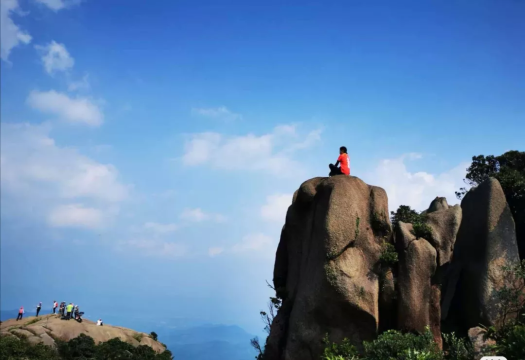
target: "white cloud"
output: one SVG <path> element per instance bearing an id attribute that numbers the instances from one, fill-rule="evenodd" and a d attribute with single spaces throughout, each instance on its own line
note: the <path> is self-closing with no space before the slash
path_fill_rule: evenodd
<path id="1" fill-rule="evenodd" d="M 234 245 L 231 250 L 235 253 L 242 253 L 252 251 L 261 251 L 271 249 L 274 244 L 274 242 L 272 238 L 264 234 L 260 233 L 256 233 L 254 234 L 250 234 L 244 237 L 240 243 Z"/>
<path id="2" fill-rule="evenodd" d="M 447 171 L 437 174 L 433 174 L 425 172 L 409 172 L 405 164 L 407 160 L 415 160 L 423 158 L 420 154 L 412 153 L 393 159 L 385 159 L 380 162 L 374 170 L 363 175 L 363 180 L 369 184 L 379 186 L 386 190 L 389 200 L 389 211 L 395 211 L 401 205 L 407 205 L 419 211 L 427 209 L 433 199 L 437 196 L 446 197 L 449 204 L 453 204 L 458 203 L 454 192 L 464 185 L 463 180 L 466 174 L 466 168 L 470 165 L 467 161 Z"/>
<path id="3" fill-rule="evenodd" d="M 80 204 L 71 204 L 67 205 L 61 205 L 53 208 L 48 217 L 48 224 L 53 227 L 70 227 L 77 228 L 96 229 L 102 227 L 104 219 L 102 211 L 94 208 L 87 208 Z"/>
<path id="4" fill-rule="evenodd" d="M 129 251 L 131 248 L 139 251 L 141 255 L 162 258 L 175 258 L 182 257 L 188 254 L 188 249 L 185 244 L 177 243 L 156 239 L 134 239 L 126 241 L 121 241 L 116 249 L 122 252 Z"/>
<path id="5" fill-rule="evenodd" d="M 48 113 L 56 115 L 65 121 L 72 123 L 80 123 L 92 126 L 98 126 L 102 124 L 103 120 L 103 115 L 98 106 L 89 99 L 80 97 L 75 98 L 71 98 L 64 94 L 51 90 L 46 92 L 32 91 L 29 95 L 27 102 L 30 106 L 45 113 Z"/>
<path id="6" fill-rule="evenodd" d="M 29 214 L 45 217 L 57 209 L 61 205 L 80 204 L 74 210 L 87 216 L 89 225 L 97 223 L 95 213 L 88 210 L 92 208 L 99 209 L 103 215 L 104 219 L 110 218 L 118 213 L 118 204 L 128 197 L 129 187 L 122 184 L 119 180 L 119 175 L 117 170 L 113 165 L 100 163 L 80 154 L 76 149 L 57 146 L 54 140 L 49 136 L 50 126 L 37 126 L 26 124 L 11 124 L 1 123 L 1 169 L 2 203 L 8 196 L 11 200 L 11 207 L 16 206 Z M 87 227 L 81 223 L 77 222 L 80 227 Z M 57 220 L 50 223 L 58 224 Z"/>
<path id="7" fill-rule="evenodd" d="M 303 141 L 297 142 L 292 144 L 287 150 L 289 152 L 300 150 L 308 148 L 312 146 L 321 140 L 321 135 L 323 131 L 322 127 L 321 129 L 314 130 L 308 133 L 304 139 Z"/>
<path id="8" fill-rule="evenodd" d="M 35 45 L 35 48 L 39 50 L 42 54 L 41 60 L 47 73 L 51 75 L 56 72 L 62 71 L 66 71 L 74 66 L 74 60 L 69 53 L 66 48 L 64 44 L 57 43 L 53 40 L 52 42 L 44 46 Z"/>
<path id="9" fill-rule="evenodd" d="M 85 74 L 81 80 L 77 81 L 70 81 L 68 85 L 68 90 L 70 91 L 87 90 L 90 88 L 89 75 L 90 74 Z"/>
<path id="10" fill-rule="evenodd" d="M 224 106 L 221 106 L 216 108 L 191 108 L 192 115 L 205 117 L 225 120 L 230 121 L 241 119 L 243 117 L 239 114 L 234 113 Z"/>
<path id="11" fill-rule="evenodd" d="M 173 232 L 177 230 L 178 226 L 177 225 L 173 223 L 163 224 L 152 222 L 148 222 L 143 225 L 146 230 L 150 230 L 158 234 L 165 234 Z"/>
<path id="12" fill-rule="evenodd" d="M 50 9 L 56 12 L 62 9 L 69 8 L 82 2 L 82 0 L 36 0 L 36 2 L 40 3 L 46 6 Z"/>
<path id="13" fill-rule="evenodd" d="M 208 253 L 210 257 L 214 257 L 224 252 L 224 248 L 220 247 L 212 247 L 208 249 Z"/>
<path id="14" fill-rule="evenodd" d="M 206 166 L 210 168 L 230 170 L 239 170 L 264 171 L 275 175 L 288 176 L 291 169 L 295 169 L 299 172 L 301 168 L 290 156 L 294 151 L 313 145 L 319 137 L 319 130 L 314 131 L 305 136 L 306 140 L 296 141 L 301 137 L 296 134 L 294 126 L 277 126 L 272 133 L 257 136 L 252 134 L 241 136 L 226 136 L 216 133 L 207 132 L 192 135 L 186 142 L 182 161 L 185 166 Z"/>
<path id="15" fill-rule="evenodd" d="M 185 209 L 180 216 L 181 219 L 187 221 L 194 222 L 211 221 L 220 223 L 226 221 L 226 219 L 223 215 L 219 214 L 206 213 L 199 208 L 193 209 Z"/>
<path id="16" fill-rule="evenodd" d="M 276 222 L 284 224 L 288 207 L 291 205 L 293 195 L 289 194 L 275 194 L 267 197 L 266 200 L 266 204 L 261 207 L 260 213 L 263 219 L 269 221 Z"/>
<path id="17" fill-rule="evenodd" d="M 20 13 L 20 10 L 18 0 L 0 0 L 0 58 L 8 63 L 9 56 L 13 48 L 17 47 L 20 44 L 27 44 L 31 42 L 32 38 L 28 33 L 20 29 L 20 27 L 15 23 L 11 17 L 13 13 Z"/>

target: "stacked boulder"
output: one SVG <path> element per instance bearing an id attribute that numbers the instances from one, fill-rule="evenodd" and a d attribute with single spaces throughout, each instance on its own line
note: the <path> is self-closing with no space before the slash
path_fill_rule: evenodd
<path id="1" fill-rule="evenodd" d="M 320 359 L 324 346 L 321 340 L 327 333 L 331 341 L 339 342 L 346 337 L 359 348 L 363 341 L 374 339 L 379 332 L 390 329 L 422 332 L 429 326 L 436 341 L 441 344 L 441 326 L 464 332 L 478 325 L 493 325 L 497 319 L 496 291 L 505 284 L 500 267 L 519 262 L 514 222 L 501 187 L 497 180 L 490 179 L 468 193 L 460 205 L 449 206 L 445 198 L 436 198 L 424 213 L 424 222 L 431 230 L 423 236 L 416 236 L 413 225 L 399 221 L 393 233 L 388 214 L 388 199 L 385 191 L 378 187 L 367 185 L 357 177 L 336 176 L 328 178 L 314 178 L 303 183 L 294 195 L 292 204 L 288 210 L 276 256 L 274 272 L 274 283 L 278 296 L 283 299 L 282 306 L 272 324 L 265 350 L 265 360 L 301 360 Z M 399 261 L 392 266 L 383 263 L 382 254 L 387 243 L 394 244 Z"/>

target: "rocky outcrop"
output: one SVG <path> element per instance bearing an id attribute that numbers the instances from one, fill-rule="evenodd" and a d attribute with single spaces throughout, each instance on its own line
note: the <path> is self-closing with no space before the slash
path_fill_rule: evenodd
<path id="1" fill-rule="evenodd" d="M 432 279 L 437 267 L 437 251 L 428 241 L 422 238 L 417 239 L 413 232 L 412 224 L 406 224 L 400 221 L 396 229 L 396 247 L 399 254 L 398 299 L 398 321 L 397 325 L 399 329 L 403 330 L 424 332 L 427 326 L 431 326 L 431 330 L 436 338 L 440 338 L 439 317 L 436 325 L 435 316 L 436 316 L 435 309 L 436 288 L 432 285 Z"/>
<path id="2" fill-rule="evenodd" d="M 85 319 L 80 323 L 73 320 L 66 321 L 60 319 L 59 315 L 47 315 L 39 317 L 27 317 L 20 321 L 13 319 L 5 321 L 0 324 L 0 336 L 7 336 L 26 337 L 28 341 L 35 344 L 40 343 L 54 347 L 56 338 L 64 341 L 68 341 L 79 336 L 81 334 L 85 334 L 93 338 L 96 344 L 117 338 L 134 346 L 145 345 L 149 346 L 158 353 L 163 353 L 166 349 L 160 342 L 155 341 L 146 334 L 125 328 L 108 325 L 98 326 L 92 321 Z"/>
<path id="3" fill-rule="evenodd" d="M 421 332 L 430 327 L 436 342 L 441 346 L 441 329 L 446 326 L 448 331 L 456 331 L 466 337 L 468 329 L 473 342 L 480 343 L 479 332 L 470 329 L 479 325 L 492 325 L 496 323 L 498 312 L 496 291 L 506 284 L 502 274 L 502 266 L 515 264 L 519 261 L 514 222 L 501 187 L 497 180 L 490 179 L 468 193 L 460 205 L 449 206 L 445 198 L 437 196 L 419 218 L 427 227 L 399 222 L 393 235 L 387 213 L 387 195 L 383 189 L 366 184 L 356 177 L 337 176 L 329 178 L 315 178 L 303 183 L 294 195 L 293 202 L 288 210 L 276 256 L 274 271 L 274 284 L 278 295 L 284 301 L 274 321 L 266 345 L 265 360 L 319 359 L 323 349 L 322 338 L 328 333 L 331 341 L 340 341 L 346 337 L 359 348 L 363 341 L 373 339 L 379 332 L 390 329 Z M 399 261 L 394 264 L 384 259 L 385 242 L 393 244 Z"/>
<path id="4" fill-rule="evenodd" d="M 323 350 L 323 344 L 319 341 L 328 333 L 331 341 L 339 341 L 346 337 L 356 344 L 375 338 L 379 326 L 380 270 L 379 263 L 383 241 L 388 241 L 391 234 L 386 193 L 383 189 L 368 185 L 356 177 L 336 176 L 329 178 L 315 178 L 304 183 L 295 194 L 293 202 L 288 211 L 276 257 L 274 272 L 274 284 L 278 293 L 284 297 L 283 306 L 272 326 L 266 347 L 266 359 L 306 360 L 319 358 Z"/>
<path id="5" fill-rule="evenodd" d="M 480 324 L 487 326 L 493 325 L 497 322 L 498 311 L 496 291 L 506 285 L 501 268 L 506 265 L 512 265 L 519 261 L 514 221 L 501 186 L 497 180 L 491 178 L 467 193 L 462 202 L 463 217 L 457 237 L 450 269 L 447 275 L 445 291 L 442 303 L 442 317 L 455 324 L 461 329 L 465 331 Z"/>
<path id="6" fill-rule="evenodd" d="M 479 327 L 475 327 L 468 330 L 468 337 L 472 345 L 473 351 L 473 355 L 477 357 L 481 357 L 484 349 L 497 343 L 494 340 L 486 339 L 486 332 L 483 328 Z"/>
<path id="7" fill-rule="evenodd" d="M 431 203 L 427 211 L 426 212 L 427 214 L 430 213 L 437 211 L 443 210 L 447 210 L 449 207 L 448 203 L 445 197 L 436 197 Z"/>
<path id="8" fill-rule="evenodd" d="M 441 345 L 441 288 L 443 277 L 449 266 L 462 217 L 462 211 L 459 205 L 450 207 L 444 197 L 436 197 L 424 213 L 424 221 L 431 231 L 427 239 L 422 238 L 417 239 L 413 232 L 412 224 L 399 223 L 395 231 L 396 247 L 399 254 L 398 297 L 398 316 L 397 329 L 422 332 L 429 326 L 437 343 Z"/>

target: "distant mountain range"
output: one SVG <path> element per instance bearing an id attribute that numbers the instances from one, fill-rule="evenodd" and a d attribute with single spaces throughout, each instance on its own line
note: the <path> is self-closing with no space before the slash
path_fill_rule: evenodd
<path id="1" fill-rule="evenodd" d="M 165 344 L 177 360 L 253 360 L 257 354 L 250 344 L 250 339 L 255 337 L 238 326 L 232 325 L 210 324 L 203 320 L 184 318 L 163 318 L 161 322 L 156 317 L 118 313 L 98 314 L 90 317 L 86 311 L 86 318 L 91 319 L 102 318 L 107 325 L 111 324 L 130 328 L 148 333 L 156 331 L 159 341 Z M 3 321 L 17 317 L 18 309 L 0 311 L 0 320 Z M 34 316 L 37 311 L 26 311 L 25 316 Z M 40 311 L 41 315 L 48 315 L 51 311 Z"/>

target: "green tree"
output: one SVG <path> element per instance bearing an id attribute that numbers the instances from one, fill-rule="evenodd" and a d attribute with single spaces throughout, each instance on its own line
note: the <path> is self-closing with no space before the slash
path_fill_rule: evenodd
<path id="1" fill-rule="evenodd" d="M 472 187 L 476 186 L 491 177 L 496 178 L 500 182 L 516 224 L 516 231 L 521 260 L 525 258 L 525 152 L 515 151 L 509 151 L 499 156 L 490 155 L 486 156 L 482 155 L 472 157 L 472 164 L 467 169 L 467 174 L 464 180 L 466 184 Z M 462 188 L 455 193 L 459 200 L 465 195 L 468 190 L 466 188 Z"/>
<path id="2" fill-rule="evenodd" d="M 406 223 L 411 223 L 413 224 L 420 221 L 421 215 L 417 211 L 410 208 L 410 206 L 404 205 L 400 205 L 396 212 L 391 211 L 391 221 L 393 226 L 396 227 L 400 221 Z"/>
<path id="3" fill-rule="evenodd" d="M 413 225 L 412 233 L 417 239 L 422 238 L 429 240 L 432 235 L 432 231 L 430 227 L 426 224 L 426 215 L 410 208 L 410 206 L 404 205 L 400 205 L 396 212 L 391 211 L 391 221 L 394 227 L 397 227 L 399 222 L 410 223 Z"/>
<path id="4" fill-rule="evenodd" d="M 158 337 L 159 336 L 155 333 L 157 332 L 152 331 L 150 334 L 150 336 L 153 340 L 157 341 Z"/>
<path id="5" fill-rule="evenodd" d="M 94 339 L 84 334 L 80 334 L 79 336 L 70 340 L 69 342 L 57 341 L 57 347 L 61 357 L 65 360 L 76 359 L 92 359 L 95 355 L 97 351 Z"/>
<path id="6" fill-rule="evenodd" d="M 0 335 L 0 359 L 8 359 L 16 360 L 21 359 L 44 360 L 60 360 L 61 358 L 55 350 L 42 344 L 32 345 L 27 339 L 23 338 L 19 339 L 13 336 Z"/>

